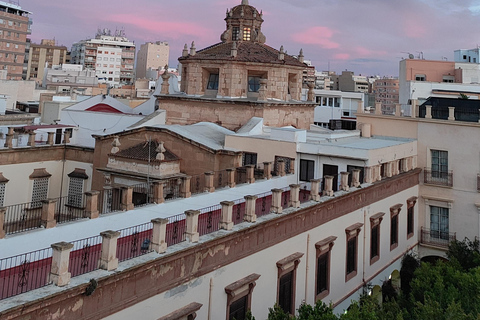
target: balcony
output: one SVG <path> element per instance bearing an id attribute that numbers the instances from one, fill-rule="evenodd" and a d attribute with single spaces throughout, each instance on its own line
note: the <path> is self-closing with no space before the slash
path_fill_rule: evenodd
<path id="1" fill-rule="evenodd" d="M 446 172 L 434 171 L 433 171 L 429 168 L 424 168 L 424 184 L 435 185 L 440 186 L 453 187 L 453 171 L 451 170 Z"/>
<path id="2" fill-rule="evenodd" d="M 452 233 L 439 231 L 429 230 L 431 229 L 426 229 L 422 227 L 421 232 L 420 244 L 429 245 L 442 248 L 444 249 L 448 249 L 448 246 L 451 241 L 456 240 L 456 233 Z"/>

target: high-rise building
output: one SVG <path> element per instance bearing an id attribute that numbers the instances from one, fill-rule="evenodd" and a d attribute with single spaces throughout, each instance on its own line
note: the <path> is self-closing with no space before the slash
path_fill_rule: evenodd
<path id="1" fill-rule="evenodd" d="M 375 103 L 381 103 L 381 107 L 383 112 L 391 113 L 395 111 L 395 104 L 399 104 L 399 82 L 398 78 L 381 78 L 383 79 L 378 79 L 374 82 L 373 87 L 373 92 L 375 95 Z"/>
<path id="2" fill-rule="evenodd" d="M 30 28 L 31 22 L 28 15 L 32 13 L 22 9 L 19 5 L 0 1 L 0 69 L 7 70 L 7 80 L 21 80 L 23 72 L 26 47 L 27 45 L 27 35 L 30 34 Z"/>
<path id="3" fill-rule="evenodd" d="M 136 79 L 147 78 L 147 70 L 152 69 L 164 68 L 168 64 L 169 58 L 169 46 L 168 42 L 160 41 L 154 42 L 156 43 L 150 42 L 141 45 L 140 49 L 137 54 L 136 75 Z"/>
<path id="4" fill-rule="evenodd" d="M 33 42 L 30 46 L 28 61 L 26 80 L 35 80 L 41 84 L 43 79 L 44 73 L 45 68 L 49 68 L 66 63 L 66 57 L 67 47 L 63 46 L 56 46 L 55 41 L 56 40 L 42 39 L 40 44 L 35 44 Z"/>
<path id="5" fill-rule="evenodd" d="M 116 31 L 113 36 L 109 29 L 98 30 L 95 39 L 83 40 L 77 43 L 73 44 L 71 52 L 71 64 L 80 64 L 86 69 L 91 69 L 96 71 L 97 77 L 112 86 L 127 85 L 132 85 L 134 81 L 134 71 L 135 55 L 136 51 L 134 42 L 130 41 L 126 38 L 123 30 Z"/>

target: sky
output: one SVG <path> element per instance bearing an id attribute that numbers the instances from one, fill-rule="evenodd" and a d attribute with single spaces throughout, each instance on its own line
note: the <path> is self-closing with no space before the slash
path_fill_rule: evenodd
<path id="1" fill-rule="evenodd" d="M 480 43 L 479 31 L 480 21 L 480 0 L 249 0 L 249 4 L 264 12 L 262 30 L 266 37 L 266 44 L 278 49 L 283 45 L 288 54 L 297 55 L 302 47 L 306 59 L 311 61 L 317 70 L 343 71 L 347 70 L 364 75 L 397 76 L 399 61 L 410 54 L 430 60 L 453 59 L 454 50 L 476 48 Z M 226 10 L 240 4 L 242 0 L 88 0 L 76 1 L 54 0 L 15 0 L 20 2 L 22 9 L 32 12 L 33 25 L 31 39 L 38 44 L 41 39 L 56 39 L 58 45 L 65 45 L 70 49 L 72 44 L 80 40 L 94 37 L 98 28 L 124 29 L 127 37 L 135 42 L 138 48 L 144 42 L 168 41 L 170 46 L 170 67 L 176 67 L 184 45 L 194 41 L 198 50 L 219 42 L 220 36 L 226 28 L 225 21 Z"/>

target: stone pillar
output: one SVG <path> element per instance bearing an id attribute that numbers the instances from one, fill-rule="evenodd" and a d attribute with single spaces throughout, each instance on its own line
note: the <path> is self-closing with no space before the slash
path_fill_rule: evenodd
<path id="1" fill-rule="evenodd" d="M 133 201 L 133 187 L 129 186 L 127 187 L 122 187 L 121 190 L 121 210 L 126 211 L 132 210 L 134 208 Z"/>
<path id="2" fill-rule="evenodd" d="M 416 118 L 418 116 L 417 113 L 417 104 L 419 102 L 415 99 L 414 98 L 411 102 L 411 116 L 412 118 Z"/>
<path id="3" fill-rule="evenodd" d="M 116 255 L 117 249 L 117 242 L 119 235 L 120 237 L 120 232 L 116 231 L 108 230 L 110 231 L 101 232 L 100 234 L 102 237 L 102 244 L 100 264 L 100 268 L 109 271 L 115 270 L 118 266 L 118 259 Z"/>
<path id="4" fill-rule="evenodd" d="M 385 176 L 389 178 L 390 177 L 392 177 L 393 173 L 393 162 L 389 161 L 391 162 L 386 163 L 385 166 Z"/>
<path id="5" fill-rule="evenodd" d="M 246 201 L 245 206 L 245 210 L 244 221 L 251 222 L 256 222 L 256 216 L 255 212 L 256 202 L 257 196 L 249 195 L 248 195 L 244 197 Z"/>
<path id="6" fill-rule="evenodd" d="M 400 160 L 396 159 L 398 160 L 394 160 L 392 166 L 393 164 L 393 170 L 392 174 L 394 175 L 398 175 L 400 173 L 399 166 Z"/>
<path id="7" fill-rule="evenodd" d="M 221 219 L 219 224 L 219 228 L 222 229 L 227 230 L 231 230 L 233 227 L 233 217 L 232 219 L 233 211 L 233 207 L 235 203 L 231 201 L 223 201 L 219 204 L 221 204 Z"/>
<path id="8" fill-rule="evenodd" d="M 367 167 L 365 168 L 364 181 L 366 183 L 372 183 L 373 181 L 374 167 Z"/>
<path id="9" fill-rule="evenodd" d="M 426 113 L 425 118 L 428 119 L 432 119 L 432 106 L 430 105 L 426 105 Z"/>
<path id="10" fill-rule="evenodd" d="M 235 175 L 236 169 L 232 168 L 228 168 L 230 169 L 226 169 L 227 173 L 227 179 L 228 187 L 231 188 L 235 187 L 236 185 L 235 179 Z"/>
<path id="11" fill-rule="evenodd" d="M 185 211 L 186 219 L 186 237 L 187 241 L 192 242 L 198 242 L 199 240 L 198 223 L 198 219 L 200 212 L 201 211 L 195 210 L 187 210 L 189 211 Z"/>
<path id="12" fill-rule="evenodd" d="M 382 115 L 381 104 L 382 103 L 376 102 L 375 105 L 375 114 L 378 115 Z"/>
<path id="13" fill-rule="evenodd" d="M 54 283 L 55 285 L 60 287 L 64 286 L 68 284 L 71 278 L 71 274 L 72 273 L 68 272 L 69 264 L 70 252 L 73 247 L 73 244 L 65 242 L 60 242 L 51 245 L 52 249 L 52 261 L 50 275 L 50 281 Z"/>
<path id="14" fill-rule="evenodd" d="M 352 183 L 352 187 L 358 188 L 359 187 L 361 183 L 360 182 L 360 174 L 361 170 L 359 169 L 355 169 L 353 170 Z"/>
<path id="15" fill-rule="evenodd" d="M 259 92 L 257 101 L 267 101 L 267 79 L 260 79 L 260 87 L 258 92 L 258 94 Z"/>
<path id="16" fill-rule="evenodd" d="M 341 181 L 340 186 L 341 190 L 348 191 L 349 191 L 348 178 L 350 173 L 348 172 L 341 172 Z"/>
<path id="17" fill-rule="evenodd" d="M 64 140 L 61 142 L 64 144 L 70 143 L 70 132 L 65 130 L 64 133 Z"/>
<path id="18" fill-rule="evenodd" d="M 189 198 L 191 197 L 190 184 L 191 176 L 185 176 L 187 177 L 182 177 L 182 179 L 180 189 L 180 196 L 183 198 Z"/>
<path id="19" fill-rule="evenodd" d="M 282 196 L 283 190 L 281 189 L 272 189 L 272 198 L 271 211 L 278 214 L 282 213 L 283 210 L 282 205 Z"/>
<path id="20" fill-rule="evenodd" d="M 205 181 L 205 191 L 208 192 L 213 192 L 215 191 L 214 182 L 214 172 L 206 172 L 204 173 Z"/>
<path id="21" fill-rule="evenodd" d="M 290 167 L 289 174 L 294 174 L 295 172 L 295 159 L 290 159 Z"/>
<path id="22" fill-rule="evenodd" d="M 154 182 L 153 183 L 153 202 L 157 204 L 160 204 L 165 202 L 164 195 L 164 182 L 160 181 L 156 181 Z"/>
<path id="23" fill-rule="evenodd" d="M 268 180 L 272 178 L 272 162 L 263 162 L 264 166 L 264 173 L 263 177 Z"/>
<path id="24" fill-rule="evenodd" d="M 55 209 L 57 200 L 49 199 L 42 201 L 42 210 L 41 215 L 42 225 L 47 229 L 52 228 L 56 226 L 55 213 Z"/>
<path id="25" fill-rule="evenodd" d="M 5 142 L 4 147 L 8 148 L 12 148 L 13 147 L 13 143 L 14 129 L 13 127 L 8 127 L 8 132 L 5 137 Z"/>
<path id="26" fill-rule="evenodd" d="M 247 183 L 249 183 L 250 184 L 255 182 L 254 172 L 255 168 L 255 165 L 247 165 L 246 167 Z"/>
<path id="27" fill-rule="evenodd" d="M 278 175 L 282 177 L 286 175 L 285 170 L 285 165 L 284 160 L 280 160 L 277 162 L 278 174 Z"/>
<path id="28" fill-rule="evenodd" d="M 417 166 L 417 156 L 412 156 L 411 159 L 411 168 L 412 170 L 416 168 Z"/>
<path id="29" fill-rule="evenodd" d="M 91 219 L 95 219 L 99 217 L 98 204 L 98 197 L 100 193 L 99 191 L 87 191 L 89 192 L 85 192 L 86 201 L 86 205 L 85 212 L 86 216 Z"/>
<path id="30" fill-rule="evenodd" d="M 311 102 L 315 102 L 315 98 L 314 85 L 312 82 L 308 82 L 307 85 L 308 86 L 307 101 Z"/>
<path id="31" fill-rule="evenodd" d="M 161 77 L 162 77 L 161 92 L 162 95 L 168 95 L 169 93 L 169 80 L 170 76 L 168 72 L 168 65 L 167 65 L 165 70 Z"/>
<path id="32" fill-rule="evenodd" d="M 396 117 L 400 117 L 401 115 L 401 104 L 395 104 L 395 115 Z"/>
<path id="33" fill-rule="evenodd" d="M 29 136 L 27 145 L 33 147 L 35 147 L 35 139 L 36 133 L 34 132 L 29 132 Z"/>
<path id="34" fill-rule="evenodd" d="M 0 239 L 1 239 L 5 238 L 5 234 L 4 227 L 5 218 L 6 208 L 2 207 L 0 207 Z"/>
<path id="35" fill-rule="evenodd" d="M 166 227 L 170 220 L 166 219 L 158 218 L 151 220 L 151 221 L 153 225 L 152 236 L 151 249 L 158 253 L 163 253 L 165 252 L 167 248 L 166 235 Z"/>
<path id="36" fill-rule="evenodd" d="M 407 157 L 405 163 L 406 161 L 406 171 L 409 171 L 413 169 L 412 164 L 412 157 Z"/>
<path id="37" fill-rule="evenodd" d="M 56 133 L 52 132 L 48 132 L 47 143 L 47 145 L 51 145 L 50 146 L 54 145 L 54 134 Z"/>
<path id="38" fill-rule="evenodd" d="M 312 179 L 311 181 L 310 179 L 311 184 L 310 199 L 317 202 L 320 201 L 320 190 L 321 180 L 319 179 Z"/>
<path id="39" fill-rule="evenodd" d="M 402 169 L 401 167 L 402 172 L 407 172 L 409 170 L 408 167 L 408 158 L 403 158 L 401 162 Z"/>
<path id="40" fill-rule="evenodd" d="M 455 121 L 455 107 L 448 107 L 449 111 L 449 113 L 448 120 L 451 121 Z"/>
<path id="41" fill-rule="evenodd" d="M 289 203 L 289 207 L 298 208 L 300 207 L 299 193 L 300 189 L 300 185 L 296 184 L 291 184 L 290 186 L 289 184 L 290 190 L 290 196 Z"/>
<path id="42" fill-rule="evenodd" d="M 375 174 L 374 181 L 380 181 L 382 180 L 381 171 L 382 164 L 379 164 L 375 166 Z"/>
<path id="43" fill-rule="evenodd" d="M 333 188 L 333 181 L 334 177 L 332 176 L 327 176 L 329 175 L 325 176 L 324 175 L 325 180 L 324 193 L 325 196 L 332 196 L 334 195 Z"/>
<path id="44" fill-rule="evenodd" d="M 357 106 L 357 114 L 361 114 L 364 113 L 364 108 L 363 101 L 358 101 Z"/>

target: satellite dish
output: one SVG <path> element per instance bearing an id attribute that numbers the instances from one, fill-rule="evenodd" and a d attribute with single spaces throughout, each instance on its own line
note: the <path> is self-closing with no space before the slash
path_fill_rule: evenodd
<path id="1" fill-rule="evenodd" d="M 414 59 L 414 55 L 413 54 L 409 54 L 409 59 Z"/>

